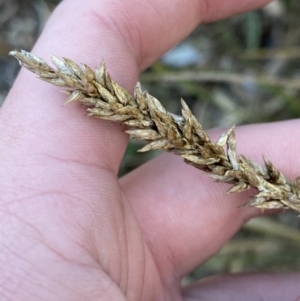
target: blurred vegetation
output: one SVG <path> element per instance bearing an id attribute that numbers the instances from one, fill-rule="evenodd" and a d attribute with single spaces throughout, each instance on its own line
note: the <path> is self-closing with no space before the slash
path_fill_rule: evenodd
<path id="1" fill-rule="evenodd" d="M 170 112 L 180 113 L 180 97 L 184 98 L 202 124 L 204 128 L 221 127 L 228 127 L 234 124 L 243 124 L 284 120 L 300 117 L 299 93 L 300 89 L 300 74 L 299 70 L 300 60 L 300 2 L 296 0 L 279 0 L 262 9 L 210 24 L 199 26 L 182 44 L 171 51 L 142 74 L 141 79 L 143 87 L 162 101 Z M 300 220 L 296 218 L 296 213 L 284 212 L 276 216 L 256 219 L 246 224 L 220 252 L 184 279 L 185 283 L 191 280 L 218 273 L 246 271 L 285 271 L 298 270 L 300 266 Z M 0 103 L 3 101 L 19 69 L 17 62 L 7 56 L 8 51 L 14 48 L 30 50 L 43 28 L 46 21 L 54 7 L 58 4 L 59 0 L 0 0 Z M 120 170 L 121 176 L 157 155 L 156 153 L 136 154 L 136 150 L 142 145 L 131 140 Z"/>

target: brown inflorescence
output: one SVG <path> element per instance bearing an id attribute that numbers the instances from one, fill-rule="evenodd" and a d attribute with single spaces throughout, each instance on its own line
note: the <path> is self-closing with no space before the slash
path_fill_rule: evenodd
<path id="1" fill-rule="evenodd" d="M 160 149 L 182 156 L 185 162 L 203 171 L 217 182 L 224 182 L 232 185 L 227 193 L 241 192 L 252 187 L 257 189 L 258 193 L 244 205 L 264 209 L 293 209 L 300 213 L 300 177 L 293 182 L 288 179 L 264 156 L 265 165 L 262 166 L 246 157 L 236 153 L 236 142 L 234 130 L 234 126 L 221 136 L 216 142 L 212 142 L 209 136 L 192 113 L 186 103 L 182 99 L 182 117 L 166 111 L 161 103 L 147 92 L 141 90 L 140 83 L 136 85 L 133 97 L 113 80 L 107 72 L 104 62 L 100 68 L 94 71 L 86 65 L 79 65 L 69 59 L 52 56 L 52 61 L 57 69 L 53 69 L 44 61 L 31 53 L 23 51 L 11 51 L 10 55 L 14 56 L 22 66 L 34 73 L 41 79 L 57 86 L 67 88 L 64 92 L 69 95 L 67 103 L 78 101 L 88 106 L 87 110 L 89 115 L 108 120 L 118 122 L 124 126 L 125 130 L 134 139 L 147 141 L 146 145 L 138 151 L 142 152 Z"/>

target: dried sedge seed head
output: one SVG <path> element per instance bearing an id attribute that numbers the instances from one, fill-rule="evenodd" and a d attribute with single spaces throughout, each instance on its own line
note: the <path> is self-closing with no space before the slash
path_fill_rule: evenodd
<path id="1" fill-rule="evenodd" d="M 52 56 L 52 60 L 56 70 L 51 67 L 44 61 L 36 56 L 25 51 L 13 51 L 9 54 L 14 56 L 24 67 L 33 72 L 43 80 L 58 86 L 67 88 L 68 99 L 66 103 L 78 101 L 88 106 L 87 110 L 89 115 L 108 120 L 119 122 L 125 127 L 125 131 L 135 139 L 147 141 L 149 143 L 139 150 L 141 152 L 158 149 L 162 149 L 182 156 L 187 163 L 203 171 L 216 181 L 232 184 L 227 193 L 239 192 L 252 187 L 256 188 L 258 192 L 245 206 L 252 206 L 263 209 L 284 209 L 289 208 L 300 212 L 300 176 L 292 183 L 264 156 L 265 166 L 260 165 L 242 155 L 237 156 L 234 126 L 225 133 L 221 135 L 217 142 L 212 142 L 209 136 L 195 117 L 185 102 L 181 99 L 182 111 L 182 117 L 177 115 L 167 112 L 161 103 L 147 92 L 143 92 L 139 83 L 136 86 L 133 97 L 113 80 L 107 72 L 103 61 L 100 68 L 94 71 L 88 65 L 79 65 L 69 59 Z"/>

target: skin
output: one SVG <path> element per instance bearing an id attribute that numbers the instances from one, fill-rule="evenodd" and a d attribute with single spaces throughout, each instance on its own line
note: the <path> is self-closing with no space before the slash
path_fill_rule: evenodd
<path id="1" fill-rule="evenodd" d="M 259 210 L 238 208 L 247 201 L 247 193 L 224 197 L 227 186 L 214 183 L 200 172 L 173 155 L 164 155 L 148 163 L 121 179 L 117 180 L 117 173 L 128 139 L 117 124 L 85 117 L 84 109 L 77 104 L 62 108 L 65 98 L 57 88 L 40 81 L 27 71 L 22 70 L 0 112 L 0 192 L 0 300 L 86 300 L 144 300 L 202 300 L 279 300 L 295 300 L 300 294 L 299 284 L 300 275 L 296 273 L 222 276 L 209 278 L 182 289 L 179 283 L 182 277 L 217 252 L 248 219 L 261 214 Z M 212 21 L 257 8 L 269 2 L 265 0 L 173 0 L 171 6 L 168 1 L 76 0 L 65 0 L 54 12 L 32 52 L 46 59 L 51 54 L 62 56 L 97 67 L 103 58 L 111 75 L 120 84 L 132 92 L 140 72 L 191 32 L 199 23 Z M 299 141 L 295 139 L 300 125 L 298 120 L 249 126 L 236 129 L 239 152 L 261 162 L 262 151 L 289 177 L 296 178 L 300 165 L 298 158 Z M 217 129 L 211 132 L 214 139 L 221 133 Z"/>

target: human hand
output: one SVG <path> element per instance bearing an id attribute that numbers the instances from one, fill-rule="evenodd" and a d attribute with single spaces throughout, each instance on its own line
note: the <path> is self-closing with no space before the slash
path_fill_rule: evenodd
<path id="1" fill-rule="evenodd" d="M 128 139 L 119 126 L 105 121 L 85 118 L 82 107 L 73 105 L 63 109 L 60 105 L 64 100 L 57 89 L 39 81 L 23 69 L 0 112 L 1 142 L 0 146 L 1 160 L 0 180 L 1 202 L 0 260 L 2 268 L 0 272 L 0 296 L 5 300 L 214 300 L 294 300 L 298 294 L 299 275 L 245 275 L 211 278 L 181 290 L 180 278 L 218 251 L 246 220 L 261 213 L 255 209 L 241 209 L 237 207 L 246 200 L 240 200 L 241 194 L 223 200 L 224 189 L 203 176 L 198 170 L 184 164 L 181 159 L 170 155 L 164 155 L 152 161 L 118 181 L 117 173 Z M 210 21 L 262 5 L 269 1 L 185 1 L 174 0 L 172 4 L 162 1 L 95 1 L 65 0 L 54 13 L 33 52 L 44 58 L 52 54 L 67 57 L 97 67 L 104 57 L 109 71 L 119 84 L 132 91 L 140 72 L 189 33 L 199 22 Z M 251 157 L 261 153 L 261 148 L 275 162 L 277 167 L 291 177 L 296 176 L 297 166 L 289 158 L 296 158 L 297 142 L 286 134 L 297 130 L 298 120 L 283 123 L 244 127 L 237 130 L 239 149 Z M 275 148 L 278 139 L 284 140 L 284 146 L 292 145 L 289 157 L 286 149 L 279 150 Z"/>

